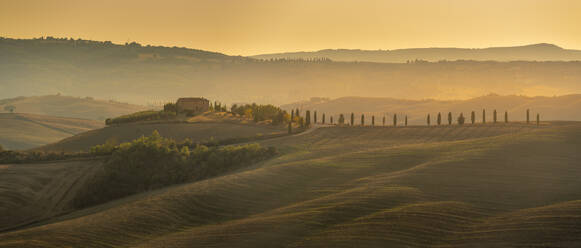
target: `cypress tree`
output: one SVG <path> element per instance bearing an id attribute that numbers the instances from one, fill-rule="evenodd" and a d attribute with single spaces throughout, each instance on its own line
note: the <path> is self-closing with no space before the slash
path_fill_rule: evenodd
<path id="1" fill-rule="evenodd" d="M 330 116 L 330 124 L 333 124 L 333 116 Z"/>
<path id="2" fill-rule="evenodd" d="M 386 118 L 384 115 L 382 122 L 382 125 L 385 126 Z"/>
<path id="3" fill-rule="evenodd" d="M 406 114 L 405 119 L 405 125 L 407 128 L 408 122 L 408 118 Z"/>
<path id="4" fill-rule="evenodd" d="M 365 121 L 364 114 L 362 114 L 361 117 L 361 126 L 364 126 L 365 125 Z"/>
<path id="5" fill-rule="evenodd" d="M 448 117 L 448 124 L 451 125 L 452 123 L 452 116 L 451 112 L 449 112 Z"/>
<path id="6" fill-rule="evenodd" d="M 395 113 L 393 117 L 393 122 L 395 128 L 397 125 L 397 116 Z"/>
<path id="7" fill-rule="evenodd" d="M 540 124 L 540 115 L 537 113 L 536 119 L 537 125 L 538 127 Z"/>
<path id="8" fill-rule="evenodd" d="M 354 127 L 354 113 L 351 113 L 350 123 L 352 127 L 353 125 Z"/>
<path id="9" fill-rule="evenodd" d="M 440 126 L 441 124 L 441 114 L 439 111 L 437 118 L 437 125 Z"/>
<path id="10" fill-rule="evenodd" d="M 341 113 L 338 121 L 339 124 L 343 125 L 345 121 L 344 115 L 342 114 Z"/>
<path id="11" fill-rule="evenodd" d="M 493 110 L 493 123 L 496 124 L 497 122 L 497 111 L 495 110 Z"/>
<path id="12" fill-rule="evenodd" d="M 315 125 L 317 122 L 317 111 L 314 111 L 313 122 Z"/>
<path id="13" fill-rule="evenodd" d="M 290 122 L 292 123 L 294 120 L 294 111 L 291 110 L 291 117 Z"/>
<path id="14" fill-rule="evenodd" d="M 529 124 L 530 122 L 530 111 L 528 108 L 526 111 L 526 123 Z"/>
<path id="15" fill-rule="evenodd" d="M 505 112 L 505 116 L 504 117 L 505 123 L 508 123 L 508 114 L 506 110 Z"/>
<path id="16" fill-rule="evenodd" d="M 325 123 L 326 119 L 325 121 L 326 118 L 325 113 L 323 113 L 322 118 L 322 124 L 326 124 Z"/>
<path id="17" fill-rule="evenodd" d="M 471 113 L 471 124 L 475 124 L 475 113 L 473 110 Z"/>
<path id="18" fill-rule="evenodd" d="M 373 114 L 372 119 L 372 125 L 374 128 L 375 122 L 375 117 Z"/>
<path id="19" fill-rule="evenodd" d="M 296 117 L 300 117 L 299 113 L 299 109 L 297 107 L 295 114 Z"/>
<path id="20" fill-rule="evenodd" d="M 483 109 L 482 116 L 482 122 L 483 124 L 486 123 L 486 114 L 485 109 Z"/>
<path id="21" fill-rule="evenodd" d="M 427 126 L 430 126 L 430 114 L 428 114 L 427 117 Z"/>
<path id="22" fill-rule="evenodd" d="M 292 134 L 292 122 L 289 122 L 288 125 L 288 134 Z"/>
<path id="23" fill-rule="evenodd" d="M 459 125 L 463 125 L 465 121 L 465 116 L 464 118 L 463 113 L 461 113 L 458 118 L 457 120 L 458 124 Z"/>
<path id="24" fill-rule="evenodd" d="M 306 112 L 305 121 L 305 122 L 306 125 L 304 126 L 309 127 L 311 124 L 311 119 L 310 110 L 307 110 Z"/>

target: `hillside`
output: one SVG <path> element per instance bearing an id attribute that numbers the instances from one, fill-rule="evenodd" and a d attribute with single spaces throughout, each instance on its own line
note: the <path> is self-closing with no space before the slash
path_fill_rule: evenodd
<path id="1" fill-rule="evenodd" d="M 11 149 L 22 150 L 40 146 L 55 142 L 68 137 L 91 130 L 103 127 L 104 123 L 100 121 L 39 115 L 14 113 L 15 114 L 5 113 L 0 113 L 0 144 L 6 149 Z"/>
<path id="2" fill-rule="evenodd" d="M 581 61 L 581 50 L 576 50 L 564 49 L 552 44 L 541 43 L 523 46 L 507 47 L 494 47 L 478 49 L 456 48 L 419 48 L 388 50 L 368 50 L 346 49 L 328 49 L 311 52 L 294 52 L 256 55 L 251 57 L 259 59 L 293 59 L 328 58 L 334 61 L 357 61 L 387 63 L 405 63 L 409 61 L 422 60 L 434 62 L 442 60 L 450 60 L 448 61 L 463 60 L 492 61 Z"/>
<path id="3" fill-rule="evenodd" d="M 407 100 L 391 98 L 351 97 L 343 97 L 335 99 L 321 98 L 312 98 L 307 101 L 302 101 L 280 106 L 286 110 L 299 108 L 306 110 L 317 110 L 319 114 L 326 113 L 328 118 L 334 115 L 335 122 L 341 112 L 347 116 L 353 111 L 359 119 L 362 112 L 366 115 L 367 123 L 371 124 L 371 116 L 376 115 L 376 125 L 381 125 L 383 116 L 387 116 L 387 123 L 391 124 L 394 113 L 399 116 L 400 121 L 403 121 L 403 116 L 408 115 L 410 124 L 425 125 L 427 113 L 431 114 L 433 124 L 435 122 L 435 118 L 439 112 L 446 114 L 451 111 L 455 117 L 460 113 L 469 118 L 471 111 L 476 111 L 476 119 L 479 123 L 482 118 L 482 110 L 487 109 L 487 120 L 491 121 L 493 109 L 497 109 L 499 121 L 503 121 L 505 111 L 509 112 L 509 121 L 526 121 L 526 110 L 530 108 L 532 121 L 536 113 L 540 113 L 542 120 L 566 120 L 581 121 L 581 95 L 577 94 L 552 97 L 533 97 L 509 95 L 505 96 L 490 94 L 485 96 L 464 100 L 445 101 L 435 100 Z"/>
<path id="4" fill-rule="evenodd" d="M 0 99 L 0 112 L 7 112 L 3 107 L 10 106 L 14 106 L 17 113 L 28 113 L 32 114 L 54 116 L 74 118 L 89 119 L 103 121 L 108 118 L 136 112 L 148 109 L 147 107 L 143 106 L 112 101 L 99 100 L 88 97 L 81 98 L 77 97 L 57 95 L 45 95 L 43 96 L 19 97 L 7 99 Z"/>
<path id="5" fill-rule="evenodd" d="M 274 126 L 266 124 L 258 124 L 245 122 L 241 122 L 233 118 L 223 117 L 218 118 L 210 114 L 193 117 L 188 122 L 142 122 L 108 126 L 103 128 L 77 134 L 77 135 L 34 149 L 40 151 L 67 152 L 88 151 L 91 147 L 109 142 L 118 144 L 136 139 L 142 136 L 151 135 L 155 129 L 164 137 L 173 139 L 180 142 L 187 138 L 195 142 L 205 143 L 211 141 L 217 141 L 235 138 L 251 138 L 262 135 L 279 134 L 284 134 L 286 130 L 286 126 Z"/>
<path id="6" fill-rule="evenodd" d="M 20 40 L 0 38 L 0 72 L 2 79 L 0 86 L 0 98 L 11 98 L 19 96 L 56 94 L 93 97 L 97 99 L 117 99 L 141 105 L 164 102 L 185 96 L 204 96 L 209 99 L 218 99 L 225 103 L 269 103 L 278 105 L 318 96 L 335 98 L 352 95 L 414 99 L 465 99 L 495 92 L 499 94 L 552 95 L 561 95 L 581 92 L 581 62 L 533 62 L 529 61 L 511 62 L 474 61 L 399 63 L 340 62 L 287 60 L 265 61 L 184 48 L 155 47 L 136 44 L 118 45 L 105 42 L 77 40 L 43 39 Z"/>
<path id="7" fill-rule="evenodd" d="M 308 134 L 263 141 L 262 145 L 277 145 L 283 154 L 279 157 L 247 169 L 212 179 L 167 188 L 138 195 L 100 206 L 79 211 L 42 221 L 31 227 L 0 233 L 0 247 L 36 246 L 43 247 L 65 246 L 122 247 L 331 247 L 408 247 L 412 246 L 493 247 L 523 246 L 575 247 L 581 245 L 581 190 L 578 147 L 581 143 L 581 125 L 577 123 L 545 123 L 539 128 L 517 124 L 505 125 L 484 125 L 456 127 L 360 128 L 319 128 Z M 19 177 L 19 171 L 28 168 L 8 167 L 13 169 L 12 177 Z M 3 194 L 15 194 L 12 189 L 6 189 Z"/>

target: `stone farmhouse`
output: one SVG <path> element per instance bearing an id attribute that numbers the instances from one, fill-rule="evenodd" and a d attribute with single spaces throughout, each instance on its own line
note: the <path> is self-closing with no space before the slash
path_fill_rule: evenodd
<path id="1" fill-rule="evenodd" d="M 198 113 L 205 112 L 209 110 L 209 100 L 208 100 L 204 98 L 179 98 L 176 103 L 177 112 L 180 113 Z"/>

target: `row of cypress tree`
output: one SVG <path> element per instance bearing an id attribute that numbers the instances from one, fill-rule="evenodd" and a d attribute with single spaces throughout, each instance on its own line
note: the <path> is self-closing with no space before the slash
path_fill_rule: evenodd
<path id="1" fill-rule="evenodd" d="M 457 118 L 457 123 L 462 126 L 465 122 L 465 118 L 461 112 L 460 114 Z M 528 108 L 526 111 L 526 123 L 530 125 L 530 111 Z M 475 124 L 476 120 L 476 115 L 474 111 L 472 111 L 471 114 L 471 124 Z M 498 122 L 497 113 L 496 109 L 494 110 L 493 111 L 493 123 L 497 123 Z M 482 123 L 485 124 L 486 122 L 486 111 L 487 110 L 483 109 L 482 114 Z M 448 121 L 448 125 L 452 125 L 452 120 L 453 120 L 451 111 L 450 113 L 449 111 L 447 121 Z M 441 113 L 438 113 L 437 120 L 437 125 L 441 125 L 442 123 L 442 118 Z M 509 112 L 505 111 L 504 116 L 504 122 L 507 123 L 509 122 L 508 113 Z M 429 126 L 431 125 L 431 119 L 430 114 L 428 114 L 426 119 L 428 127 Z M 540 115 L 541 114 L 537 113 L 536 118 L 536 124 L 540 126 Z"/>
<path id="2" fill-rule="evenodd" d="M 300 116 L 300 111 L 297 109 L 291 112 L 291 120 L 288 125 L 288 132 L 292 134 L 292 123 L 296 121 L 301 128 L 311 126 L 311 110 L 306 110 L 304 118 Z M 458 125 L 464 125 L 466 120 L 462 112 L 456 119 Z M 338 120 L 337 124 L 344 125 L 346 120 L 344 114 L 340 114 Z M 470 120 L 471 124 L 476 124 L 476 115 L 475 110 L 471 112 Z M 355 114 L 351 112 L 349 123 L 350 126 L 355 126 Z M 450 111 L 447 116 L 447 121 L 448 125 L 453 125 L 453 117 Z M 442 114 L 438 113 L 436 121 L 437 126 L 442 125 Z M 530 125 L 530 110 L 526 109 L 526 123 Z M 393 126 L 398 126 L 398 118 L 397 114 L 393 114 Z M 496 108 L 493 112 L 493 123 L 497 123 L 498 121 Z M 486 123 L 486 110 L 484 108 L 482 114 L 482 123 Z M 318 123 L 317 115 L 317 111 L 313 111 L 313 123 Z M 360 125 L 365 127 L 365 114 L 361 115 Z M 504 122 L 509 123 L 508 113 L 506 110 L 504 116 Z M 426 120 L 428 126 L 431 126 L 431 117 L 429 113 Z M 326 116 L 323 112 L 321 123 L 326 125 Z M 536 118 L 536 124 L 540 125 L 540 114 L 537 113 Z M 372 116 L 371 121 L 371 126 L 375 126 L 375 116 Z M 405 114 L 404 126 L 408 126 L 408 118 Z M 335 124 L 334 121 L 333 116 L 330 116 L 330 124 Z M 385 126 L 386 122 L 386 117 L 384 116 L 382 121 L 382 125 Z"/>

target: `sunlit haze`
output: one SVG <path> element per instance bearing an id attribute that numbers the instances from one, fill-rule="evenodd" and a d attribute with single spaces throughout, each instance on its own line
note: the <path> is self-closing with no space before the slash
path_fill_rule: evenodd
<path id="1" fill-rule="evenodd" d="M 186 47 L 221 52 L 232 55 L 251 55 L 264 53 L 319 50 L 328 48 L 387 49 L 418 47 L 465 47 L 469 48 L 499 46 L 510 46 L 546 42 L 572 49 L 581 49 L 581 33 L 578 26 L 581 21 L 581 1 L 571 0 L 440 0 L 381 1 L 377 0 L 275 0 L 217 0 L 117 1 L 110 0 L 98 1 L 60 0 L 48 1 L 18 0 L 3 0 L 0 9 L 0 36 L 15 38 L 28 38 L 44 36 L 69 37 L 96 40 L 108 40 L 118 43 L 133 41 L 145 44 Z"/>

